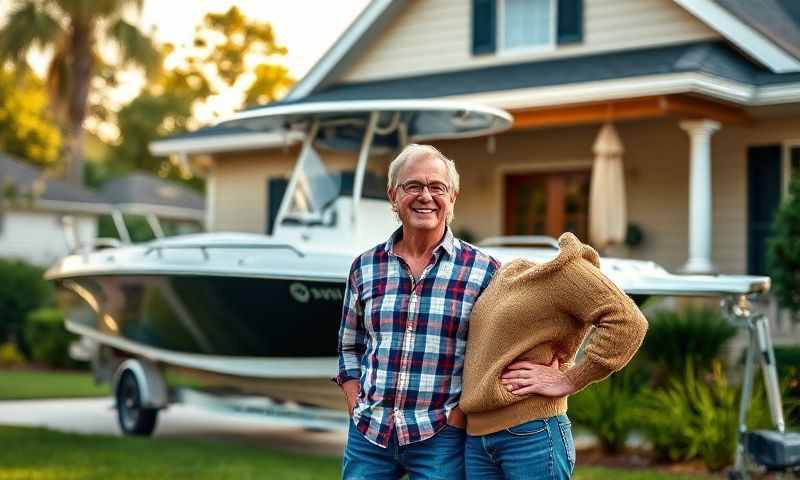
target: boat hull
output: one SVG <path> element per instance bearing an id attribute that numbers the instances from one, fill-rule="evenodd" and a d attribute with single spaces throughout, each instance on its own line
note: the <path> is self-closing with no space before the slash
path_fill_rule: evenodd
<path id="1" fill-rule="evenodd" d="M 112 350 L 117 358 L 144 358 L 159 364 L 170 387 L 185 387 L 217 393 L 267 396 L 274 400 L 334 408 L 342 408 L 341 394 L 330 378 L 336 374 L 336 344 L 345 282 L 295 279 L 230 277 L 207 275 L 97 275 L 61 279 L 57 281 L 68 329 Z"/>

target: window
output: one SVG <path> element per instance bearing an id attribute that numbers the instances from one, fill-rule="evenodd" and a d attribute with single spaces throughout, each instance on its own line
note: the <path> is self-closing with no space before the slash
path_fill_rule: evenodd
<path id="1" fill-rule="evenodd" d="M 499 36 L 498 40 L 501 50 L 516 50 L 550 46 L 555 44 L 555 29 L 556 9 L 555 0 L 501 0 L 498 4 L 499 9 L 498 16 L 498 28 Z"/>
<path id="2" fill-rule="evenodd" d="M 498 50 L 510 52 L 517 51 L 546 50 L 554 49 L 556 45 L 576 44 L 582 42 L 583 34 L 583 0 L 472 0 L 472 54 L 477 56 L 496 54 Z"/>

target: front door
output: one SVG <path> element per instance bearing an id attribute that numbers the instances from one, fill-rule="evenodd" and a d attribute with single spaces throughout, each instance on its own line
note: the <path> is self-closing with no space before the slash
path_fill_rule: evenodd
<path id="1" fill-rule="evenodd" d="M 506 235 L 546 235 L 556 238 L 565 231 L 570 231 L 584 241 L 588 241 L 588 206 L 590 179 L 590 170 L 515 174 L 510 174 L 505 177 L 505 220 L 504 231 Z"/>

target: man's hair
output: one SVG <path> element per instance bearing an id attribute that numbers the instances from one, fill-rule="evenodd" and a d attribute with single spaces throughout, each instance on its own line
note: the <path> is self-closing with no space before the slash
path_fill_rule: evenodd
<path id="1" fill-rule="evenodd" d="M 407 162 L 412 159 L 432 157 L 441 160 L 445 164 L 447 171 L 449 187 L 451 193 L 458 193 L 460 186 L 460 178 L 455 166 L 454 162 L 445 156 L 437 149 L 430 145 L 408 144 L 389 165 L 388 180 L 388 188 L 396 188 L 398 185 L 398 173 Z"/>
<path id="2" fill-rule="evenodd" d="M 389 165 L 388 178 L 388 188 L 396 188 L 398 185 L 398 174 L 404 165 L 410 160 L 420 158 L 433 158 L 441 160 L 445 164 L 448 177 L 449 195 L 458 194 L 460 187 L 460 177 L 453 161 L 445 156 L 437 149 L 430 145 L 408 144 Z M 454 207 L 452 203 L 447 218 L 448 225 L 453 221 L 454 215 Z"/>

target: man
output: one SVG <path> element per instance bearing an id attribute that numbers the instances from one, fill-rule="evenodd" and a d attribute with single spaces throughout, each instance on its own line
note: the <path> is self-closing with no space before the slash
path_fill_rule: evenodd
<path id="1" fill-rule="evenodd" d="M 407 472 L 412 479 L 423 478 L 457 480 L 464 477 L 463 454 L 465 417 L 457 406 L 461 392 L 468 319 L 472 306 L 498 268 L 497 261 L 454 237 L 449 227 L 459 190 L 459 177 L 453 162 L 431 146 L 411 144 L 390 163 L 387 193 L 392 207 L 402 225 L 388 240 L 359 256 L 352 265 L 346 290 L 339 339 L 339 371 L 335 380 L 343 390 L 352 419 L 344 454 L 342 476 L 346 479 L 382 479 L 399 478 Z"/>

